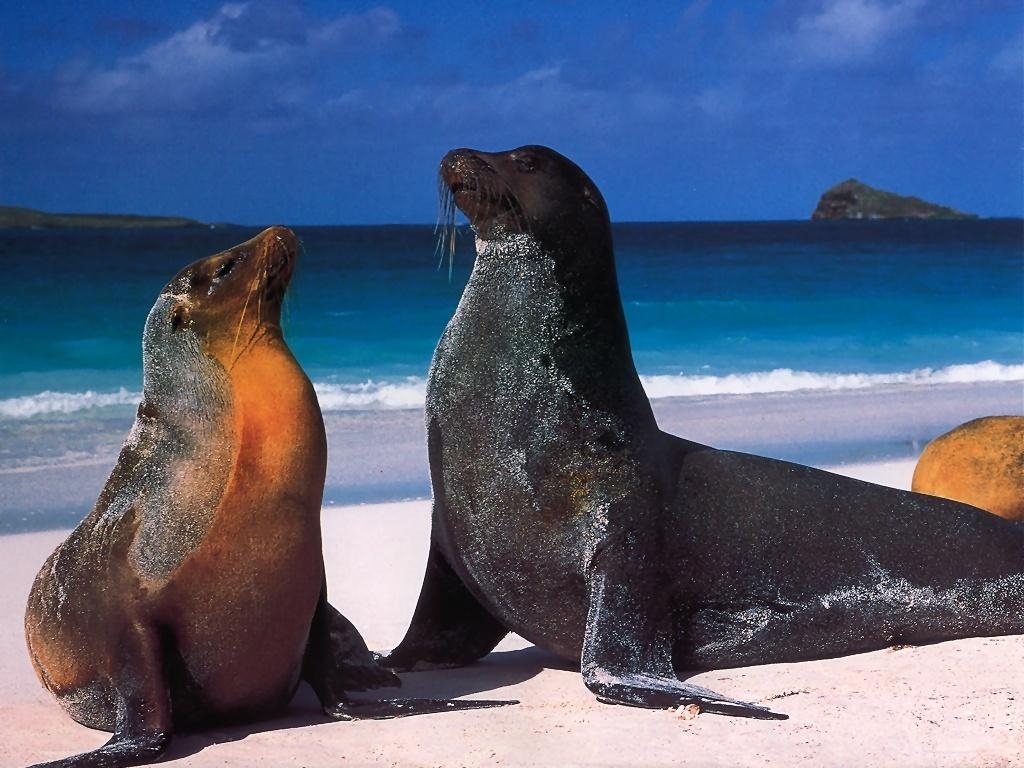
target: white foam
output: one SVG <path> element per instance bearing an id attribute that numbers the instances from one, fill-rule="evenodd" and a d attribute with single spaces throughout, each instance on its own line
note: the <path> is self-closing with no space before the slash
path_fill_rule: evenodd
<path id="1" fill-rule="evenodd" d="M 990 361 L 980 363 L 888 373 L 828 373 L 801 371 L 787 368 L 723 376 L 703 375 L 643 375 L 641 379 L 648 396 L 653 398 L 779 393 L 814 390 L 845 390 L 897 385 L 910 386 L 990 382 L 1024 382 L 1024 365 L 1008 365 Z M 407 377 L 399 380 L 368 380 L 362 383 L 344 384 L 318 382 L 314 384 L 323 411 L 337 411 L 422 408 L 425 400 L 426 380 L 421 377 Z M 68 414 L 89 409 L 137 404 L 142 393 L 122 388 L 115 392 L 66 392 L 46 391 L 36 394 L 0 400 L 0 418 L 20 419 L 49 414 Z"/>
<path id="2" fill-rule="evenodd" d="M 778 393 L 811 390 L 848 390 L 890 385 L 934 385 L 938 384 L 1024 381 L 1024 365 L 1005 365 L 990 360 L 973 364 L 955 365 L 937 369 L 922 368 L 904 372 L 880 373 L 845 373 L 800 371 L 787 368 L 721 376 L 701 375 L 660 375 L 640 376 L 649 398 Z"/>
<path id="3" fill-rule="evenodd" d="M 423 407 L 425 400 L 426 380 L 418 377 L 408 377 L 397 382 L 379 382 L 371 380 L 357 384 L 313 383 L 322 410 L 328 411 L 417 408 Z"/>
<path id="4" fill-rule="evenodd" d="M 44 391 L 36 394 L 0 400 L 0 417 L 16 419 L 51 414 L 67 414 L 88 409 L 122 405 L 136 405 L 140 400 L 143 393 L 128 390 L 122 386 L 116 393 L 99 393 L 91 390 L 84 392 L 68 392 Z"/>

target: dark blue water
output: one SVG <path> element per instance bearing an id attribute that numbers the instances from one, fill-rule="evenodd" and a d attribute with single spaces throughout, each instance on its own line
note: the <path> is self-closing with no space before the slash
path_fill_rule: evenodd
<path id="1" fill-rule="evenodd" d="M 614 228 L 619 276 L 637 366 L 652 396 L 863 386 L 887 383 L 1024 379 L 1024 223 L 1019 220 L 621 224 Z M 248 239 L 256 230 L 195 228 L 182 230 L 0 231 L 0 261 L 5 279 L 0 289 L 0 418 L 26 418 L 135 403 L 141 388 L 140 334 L 147 313 L 162 285 L 185 264 Z M 422 402 L 423 379 L 435 344 L 453 310 L 472 266 L 472 237 L 461 236 L 450 282 L 446 263 L 440 270 L 431 226 L 298 228 L 304 247 L 286 308 L 284 327 L 290 346 L 318 386 L 324 409 L 409 406 Z"/>

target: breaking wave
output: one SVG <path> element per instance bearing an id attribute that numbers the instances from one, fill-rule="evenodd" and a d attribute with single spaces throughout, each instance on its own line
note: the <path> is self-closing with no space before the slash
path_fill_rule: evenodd
<path id="1" fill-rule="evenodd" d="M 641 380 L 648 396 L 653 399 L 671 397 L 704 397 L 720 395 L 780 393 L 813 390 L 849 390 L 883 386 L 908 386 L 995 382 L 1024 382 L 1024 364 L 1004 364 L 992 361 L 889 373 L 848 373 L 812 372 L 782 368 L 766 371 L 721 375 L 642 375 Z M 369 380 L 358 384 L 314 383 L 322 411 L 337 411 L 402 409 L 423 407 L 427 380 L 420 377 L 408 377 L 398 380 Z M 21 419 L 54 414 L 69 414 L 81 411 L 116 406 L 134 406 L 141 398 L 141 393 L 122 388 L 114 392 L 70 392 L 46 391 L 33 395 L 0 399 L 0 418 Z"/>
<path id="2" fill-rule="evenodd" d="M 418 408 L 423 406 L 425 401 L 426 379 L 418 377 L 408 377 L 398 381 L 375 381 L 371 380 L 358 384 L 342 384 L 314 383 L 321 409 L 326 411 Z"/>
<path id="3" fill-rule="evenodd" d="M 37 394 L 10 398 L 0 400 L 0 417 L 14 419 L 54 414 L 67 414 L 90 409 L 114 406 L 135 405 L 141 400 L 142 393 L 128 390 L 123 387 L 112 393 L 95 392 L 91 390 L 83 392 L 72 392 L 44 391 Z"/>
<path id="4" fill-rule="evenodd" d="M 732 394 L 761 394 L 810 390 L 845 390 L 894 385 L 935 385 L 940 384 L 1024 381 L 1024 365 L 1008 365 L 990 361 L 949 366 L 941 368 L 921 368 L 905 372 L 883 373 L 840 373 L 800 371 L 787 368 L 723 376 L 701 375 L 662 375 L 640 376 L 648 396 L 653 399 L 682 396 L 708 396 Z"/>

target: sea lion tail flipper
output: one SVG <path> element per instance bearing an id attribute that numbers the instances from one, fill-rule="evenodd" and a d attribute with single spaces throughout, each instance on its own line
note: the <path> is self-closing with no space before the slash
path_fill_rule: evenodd
<path id="1" fill-rule="evenodd" d="M 519 700 L 471 700 L 420 699 L 351 700 L 339 703 L 327 714 L 337 720 L 353 720 L 370 719 L 379 720 L 427 714 L 489 708 L 518 704 Z"/>
<path id="2" fill-rule="evenodd" d="M 708 712 L 763 719 L 787 719 L 786 715 L 774 712 L 765 707 L 727 697 L 705 688 L 683 682 L 676 676 L 672 666 L 672 642 L 668 624 L 669 611 L 663 586 L 644 578 L 645 567 L 643 557 L 628 557 L 628 546 L 606 547 L 603 554 L 615 549 L 614 555 L 595 557 L 593 571 L 589 576 L 590 599 L 581 668 L 586 686 L 603 703 L 650 708 L 667 708 L 693 704 Z M 608 559 L 616 560 L 624 554 L 632 564 L 632 570 L 609 572 L 605 567 Z"/>
<path id="3" fill-rule="evenodd" d="M 394 673 L 378 664 L 353 624 L 327 602 L 325 581 L 311 626 L 309 639 L 303 661 L 302 678 L 312 686 L 326 713 L 330 715 L 346 698 L 345 692 L 387 687 L 398 687 L 402 683 Z"/>
<path id="4" fill-rule="evenodd" d="M 509 631 L 486 610 L 468 590 L 443 556 L 432 537 L 424 580 L 419 598 L 409 629 L 400 644 L 380 660 L 385 666 L 402 671 L 457 667 L 471 663 L 489 653 Z"/>

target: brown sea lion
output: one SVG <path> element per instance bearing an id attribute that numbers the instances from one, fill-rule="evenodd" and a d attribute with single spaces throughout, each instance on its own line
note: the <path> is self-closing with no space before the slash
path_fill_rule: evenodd
<path id="1" fill-rule="evenodd" d="M 277 226 L 240 245 L 187 266 L 164 287 L 149 314 L 143 336 L 144 392 L 135 423 L 94 508 L 42 566 L 30 593 L 24 625 L 31 661 L 42 683 L 78 723 L 114 733 L 100 749 L 44 765 L 120 767 L 152 761 L 164 751 L 173 731 L 260 718 L 285 708 L 302 678 L 312 685 L 326 714 L 334 718 L 381 717 L 484 705 L 488 702 L 417 702 L 351 703 L 344 692 L 399 684 L 394 674 L 377 666 L 357 630 L 327 602 L 319 517 L 326 466 L 326 433 L 313 387 L 285 344 L 279 324 L 282 300 L 292 272 L 298 242 L 290 230 Z"/>
<path id="2" fill-rule="evenodd" d="M 1012 521 L 1024 522 L 1024 416 L 1005 415 L 980 418 L 963 424 L 936 438 L 926 446 L 919 459 L 912 480 L 912 491 L 946 498 L 970 504 Z"/>
<path id="3" fill-rule="evenodd" d="M 398 669 L 457 666 L 484 656 L 510 630 L 578 665 L 585 685 L 603 702 L 652 708 L 697 703 L 702 710 L 765 718 L 780 715 L 683 681 L 686 670 L 796 661 L 951 638 L 1024 632 L 1024 528 L 968 505 L 865 483 L 796 464 L 703 446 L 660 431 L 634 366 L 617 282 L 609 214 L 597 186 L 577 165 L 548 147 L 529 146 L 498 153 L 456 149 L 441 161 L 441 177 L 475 232 L 477 253 L 471 277 L 435 351 L 427 382 L 426 408 L 433 514 L 427 570 L 409 630 L 384 663 Z"/>

